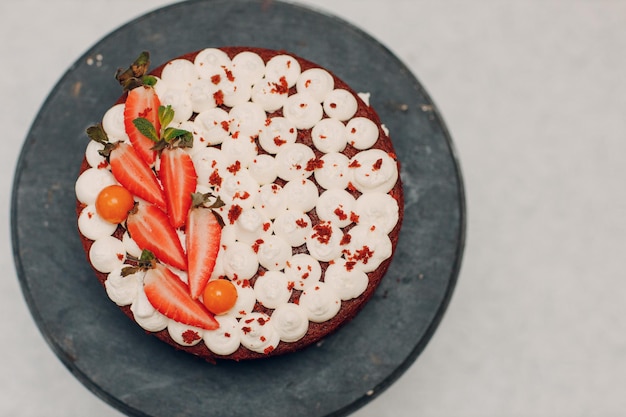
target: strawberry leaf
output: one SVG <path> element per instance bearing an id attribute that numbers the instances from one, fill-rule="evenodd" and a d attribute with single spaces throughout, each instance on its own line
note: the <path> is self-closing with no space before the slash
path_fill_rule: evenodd
<path id="1" fill-rule="evenodd" d="M 171 143 L 178 141 L 177 146 L 183 148 L 191 148 L 193 145 L 193 135 L 188 131 L 182 129 L 174 128 L 168 128 L 164 130 L 163 138 L 166 142 Z"/>
<path id="2" fill-rule="evenodd" d="M 115 77 L 122 87 L 124 91 L 127 91 L 137 87 L 143 85 L 143 76 L 147 73 L 150 62 L 150 57 L 148 52 L 144 50 L 127 69 L 118 69 Z"/>
<path id="3" fill-rule="evenodd" d="M 155 127 L 150 121 L 145 118 L 139 117 L 141 118 L 133 119 L 133 123 L 138 130 L 142 134 L 148 138 L 156 142 L 159 141 L 159 138 Z"/>
<path id="4" fill-rule="evenodd" d="M 108 136 L 104 130 L 102 125 L 100 122 L 99 124 L 88 127 L 86 131 L 87 134 L 90 139 L 102 144 L 109 143 Z"/>

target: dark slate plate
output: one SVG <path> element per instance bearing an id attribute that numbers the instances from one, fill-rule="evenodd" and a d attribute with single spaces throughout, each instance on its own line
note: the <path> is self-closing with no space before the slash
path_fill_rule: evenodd
<path id="1" fill-rule="evenodd" d="M 140 17 L 105 37 L 69 68 L 43 105 L 26 139 L 15 176 L 11 210 L 14 257 L 24 296 L 44 337 L 66 367 L 91 391 L 126 414 L 136 416 L 272 416 L 284 415 L 313 416 L 346 415 L 358 409 L 394 382 L 418 357 L 435 330 L 450 299 L 460 267 L 465 231 L 465 208 L 462 180 L 449 134 L 427 93 L 406 67 L 380 43 L 345 21 L 304 7 L 273 1 L 251 0 L 209 0 L 178 3 Z M 113 76 L 117 68 L 133 61 L 140 50 L 151 50 L 154 65 L 189 51 L 220 45 L 245 45 L 287 50 L 330 69 L 355 89 L 372 93 L 371 101 L 390 130 L 401 162 L 406 202 L 405 220 L 397 252 L 387 276 L 369 304 L 351 323 L 321 343 L 297 354 L 253 362 L 209 364 L 176 350 L 148 335 L 126 318 L 108 298 L 90 270 L 78 239 L 74 209 L 74 184 L 86 143 L 85 128 L 98 121 L 120 92 Z"/>

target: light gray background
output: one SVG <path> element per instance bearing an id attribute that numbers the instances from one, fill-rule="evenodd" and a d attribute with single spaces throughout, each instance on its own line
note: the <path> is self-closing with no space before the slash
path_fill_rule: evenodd
<path id="1" fill-rule="evenodd" d="M 354 415 L 360 417 L 389 416 L 619 416 L 626 410 L 626 186 L 626 1 L 614 0 L 440 0 L 436 1 L 396 0 L 309 0 L 299 2 L 336 15 L 364 29 L 398 55 L 421 81 L 441 111 L 456 144 L 465 179 L 468 207 L 468 237 L 461 275 L 451 305 L 437 333 L 415 364 L 390 388 Z M 0 2 L 0 74 L 2 147 L 0 169 L 2 232 L 0 267 L 4 273 L 0 280 L 0 416 L 121 416 L 81 385 L 62 365 L 45 343 L 28 311 L 14 270 L 10 240 L 9 200 L 16 161 L 29 128 L 45 98 L 70 65 L 103 36 L 141 14 L 172 2 L 163 0 L 16 0 Z"/>

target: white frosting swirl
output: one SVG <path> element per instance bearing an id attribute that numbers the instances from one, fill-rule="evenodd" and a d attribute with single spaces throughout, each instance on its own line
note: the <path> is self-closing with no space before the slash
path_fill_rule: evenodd
<path id="1" fill-rule="evenodd" d="M 291 121 L 283 117 L 274 117 L 266 120 L 266 122 L 259 136 L 259 143 L 265 151 L 271 154 L 276 154 L 283 146 L 295 143 L 297 138 L 297 129 Z"/>
<path id="2" fill-rule="evenodd" d="M 158 83 L 162 85 L 162 89 L 157 93 L 161 103 L 164 106 L 171 106 L 174 112 L 174 117 L 172 121 L 174 123 L 180 123 L 188 120 L 193 114 L 193 104 L 190 92 L 190 86 L 183 86 L 183 84 L 171 85 L 163 80 Z"/>
<path id="3" fill-rule="evenodd" d="M 216 94 L 219 89 L 218 85 L 209 79 L 200 78 L 193 81 L 192 82 L 189 88 L 189 97 L 191 102 L 192 108 L 195 113 L 199 113 L 216 108 L 217 104 L 215 97 Z"/>
<path id="4" fill-rule="evenodd" d="M 385 193 L 375 192 L 362 194 L 356 201 L 355 212 L 359 218 L 358 223 L 367 226 L 374 226 L 379 231 L 386 234 L 390 233 L 396 225 L 399 219 L 399 208 L 397 200 Z"/>
<path id="5" fill-rule="evenodd" d="M 250 208 L 254 203 L 255 197 L 260 191 L 258 184 L 247 170 L 241 170 L 233 174 L 227 171 L 222 178 L 222 183 L 221 187 L 218 187 L 220 197 L 227 205 L 237 205 L 243 208 Z"/>
<path id="6" fill-rule="evenodd" d="M 284 272 L 288 280 L 294 284 L 294 289 L 303 290 L 319 282 L 322 274 L 322 270 L 319 261 L 314 258 L 310 255 L 306 253 L 300 253 L 292 256 L 292 258 L 287 261 Z"/>
<path id="7" fill-rule="evenodd" d="M 145 273 L 143 272 L 137 272 L 126 276 L 122 276 L 122 267 L 117 267 L 107 275 L 107 278 L 104 283 L 107 294 L 111 300 L 115 302 L 119 306 L 131 305 L 136 297 L 138 288 L 142 285 L 142 280 Z"/>
<path id="8" fill-rule="evenodd" d="M 284 273 L 277 270 L 270 270 L 259 276 L 255 281 L 254 288 L 256 299 L 264 306 L 268 308 L 276 308 L 281 305 L 287 303 L 292 293 L 288 280 Z"/>
<path id="9" fill-rule="evenodd" d="M 257 256 L 249 244 L 238 242 L 234 242 L 227 246 L 224 251 L 224 270 L 227 276 L 232 280 L 245 279 L 250 279 L 256 274 L 259 265 Z"/>
<path id="10" fill-rule="evenodd" d="M 368 149 L 375 144 L 379 137 L 379 130 L 376 124 L 370 119 L 363 117 L 354 117 L 347 122 L 345 129 L 345 140 L 354 147 L 359 150 L 363 150 Z"/>
<path id="11" fill-rule="evenodd" d="M 228 316 L 232 316 L 236 318 L 244 317 L 253 311 L 256 301 L 256 297 L 254 289 L 249 284 L 248 280 L 233 281 L 235 284 L 238 292 L 236 303 L 227 314 Z"/>
<path id="12" fill-rule="evenodd" d="M 240 347 L 241 336 L 239 328 L 239 324 L 236 318 L 231 316 L 216 316 L 215 318 L 219 325 L 218 329 L 204 331 L 203 336 L 203 340 L 209 349 L 216 354 L 221 355 L 229 355 L 236 351 Z"/>
<path id="13" fill-rule="evenodd" d="M 262 237 L 262 242 L 260 242 L 257 255 L 258 255 L 259 264 L 270 271 L 275 271 L 284 269 L 287 261 L 292 255 L 292 248 L 286 240 L 276 235 L 271 235 Z"/>
<path id="14" fill-rule="evenodd" d="M 313 171 L 308 168 L 308 163 L 315 160 L 315 155 L 311 148 L 301 143 L 294 143 L 281 147 L 276 156 L 277 168 L 279 177 L 287 181 L 291 181 L 300 178 L 307 178 L 312 175 Z"/>
<path id="15" fill-rule="evenodd" d="M 238 241 L 250 244 L 254 244 L 258 239 L 266 239 L 272 232 L 272 223 L 269 218 L 265 217 L 261 211 L 254 208 L 245 208 L 241 213 L 233 225 L 234 229 L 235 237 Z"/>
<path id="16" fill-rule="evenodd" d="M 230 131 L 233 135 L 238 134 L 239 137 L 257 137 L 262 130 L 267 117 L 265 112 L 261 106 L 252 102 L 246 102 L 233 107 L 232 107 L 229 113 L 230 121 Z"/>
<path id="17" fill-rule="evenodd" d="M 311 134 L 312 141 L 315 147 L 323 153 L 336 152 L 340 152 L 344 150 L 347 143 L 347 139 L 345 131 L 345 125 L 337 119 L 331 118 L 324 118 L 313 126 Z"/>
<path id="18" fill-rule="evenodd" d="M 98 152 L 104 149 L 104 145 L 101 144 L 95 141 L 89 141 L 85 151 L 85 157 L 87 162 L 90 167 L 103 168 L 107 166 L 108 164 L 105 157 L 104 157 Z"/>
<path id="19" fill-rule="evenodd" d="M 354 267 L 351 263 L 344 259 L 340 258 L 331 263 L 325 272 L 324 278 L 324 282 L 328 285 L 332 287 L 342 300 L 347 300 L 359 297 L 366 289 L 369 283 L 368 275 L 360 269 Z"/>
<path id="20" fill-rule="evenodd" d="M 247 167 L 254 159 L 258 154 L 258 149 L 256 143 L 251 138 L 244 136 L 235 138 L 234 136 L 225 138 L 222 144 L 221 149 L 222 155 L 225 156 L 228 165 L 235 163 L 239 163 L 243 167 Z"/>
<path id="21" fill-rule="evenodd" d="M 363 193 L 370 192 L 380 192 L 387 193 L 393 188 L 398 178 L 398 170 L 396 161 L 385 151 L 378 149 L 370 149 L 357 153 L 351 160 L 350 166 L 352 167 L 353 177 L 353 184 L 357 189 Z"/>
<path id="22" fill-rule="evenodd" d="M 288 87 L 291 87 L 295 85 L 301 73 L 301 68 L 299 62 L 294 57 L 282 54 L 284 55 L 277 55 L 269 59 L 265 68 L 265 78 L 270 81 L 278 82 L 281 77 L 285 77 Z"/>
<path id="23" fill-rule="evenodd" d="M 129 139 L 125 129 L 124 116 L 124 111 L 125 105 L 121 103 L 113 106 L 104 114 L 102 121 L 102 126 L 109 139 L 109 142 L 124 141 L 128 141 Z"/>
<path id="24" fill-rule="evenodd" d="M 352 195 L 345 190 L 341 189 L 330 189 L 323 192 L 320 196 L 316 207 L 316 211 L 320 219 L 322 220 L 331 222 L 339 227 L 344 227 L 352 223 L 352 214 L 356 205 L 356 201 Z"/>
<path id="25" fill-rule="evenodd" d="M 277 307 L 272 314 L 271 319 L 271 324 L 277 331 L 280 336 L 280 340 L 286 342 L 294 342 L 301 339 L 306 333 L 308 331 L 309 323 L 307 311 L 299 305 L 292 303 L 286 303 Z"/>
<path id="26" fill-rule="evenodd" d="M 165 64 L 162 70 L 160 78 L 170 86 L 170 88 L 183 89 L 187 89 L 198 79 L 199 75 L 194 65 L 191 61 L 184 59 L 174 59 Z M 185 118 L 186 121 L 189 118 Z"/>
<path id="27" fill-rule="evenodd" d="M 85 205 L 94 204 L 100 191 L 107 186 L 117 184 L 114 175 L 107 169 L 92 168 L 87 169 L 80 174 L 75 184 L 75 193 L 78 200 Z"/>
<path id="28" fill-rule="evenodd" d="M 194 130 L 196 130 L 197 134 L 202 137 L 207 145 L 214 145 L 221 144 L 229 135 L 229 120 L 230 118 L 228 112 L 220 108 L 213 108 L 199 113 L 194 120 Z"/>
<path id="29" fill-rule="evenodd" d="M 198 74 L 202 78 L 210 79 L 216 74 L 221 73 L 223 67 L 229 67 L 232 62 L 226 53 L 216 48 L 206 48 L 197 54 L 194 60 L 194 65 Z"/>
<path id="30" fill-rule="evenodd" d="M 168 333 L 176 343 L 185 346 L 194 346 L 203 340 L 203 336 L 204 330 L 200 328 L 192 326 L 177 322 L 173 320 L 169 320 L 167 327 Z"/>
<path id="31" fill-rule="evenodd" d="M 139 258 L 142 254 L 142 250 L 138 245 L 130 236 L 127 231 L 125 232 L 122 237 L 122 241 L 127 254 L 128 254 L 135 257 L 135 258 Z"/>
<path id="32" fill-rule="evenodd" d="M 285 240 L 291 247 L 297 247 L 305 243 L 306 237 L 310 234 L 312 227 L 312 221 L 306 213 L 300 211 L 286 209 L 274 219 L 273 227 L 274 233 Z"/>
<path id="33" fill-rule="evenodd" d="M 320 282 L 315 285 L 310 287 L 303 291 L 299 301 L 299 305 L 304 308 L 310 321 L 318 323 L 329 320 L 337 314 L 341 307 L 341 300 L 332 287 L 322 282 Z"/>
<path id="34" fill-rule="evenodd" d="M 95 205 L 91 204 L 81 210 L 78 220 L 78 229 L 83 235 L 89 239 L 94 240 L 105 236 L 109 236 L 113 234 L 117 228 L 117 224 L 111 223 L 103 219 L 97 212 Z"/>
<path id="35" fill-rule="evenodd" d="M 236 80 L 241 80 L 250 85 L 253 85 L 262 79 L 265 73 L 265 64 L 262 58 L 256 53 L 248 51 L 242 51 L 233 57 L 232 62 L 232 70 Z"/>
<path id="36" fill-rule="evenodd" d="M 261 185 L 271 184 L 277 179 L 278 171 L 275 158 L 270 155 L 265 154 L 261 154 L 256 156 L 248 166 L 248 170 L 254 179 Z"/>
<path id="37" fill-rule="evenodd" d="M 341 153 L 334 152 L 324 154 L 320 159 L 323 165 L 314 171 L 314 176 L 319 185 L 326 189 L 346 189 L 352 179 L 352 171 L 349 167 L 350 161 L 347 156 Z"/>
<path id="38" fill-rule="evenodd" d="M 319 193 L 318 189 L 314 183 L 308 179 L 303 178 L 297 179 L 287 182 L 283 188 L 285 193 L 290 197 L 287 201 L 287 209 L 305 212 L 311 211 L 315 207 Z"/>
<path id="39" fill-rule="evenodd" d="M 274 219 L 279 214 L 286 209 L 288 200 L 287 195 L 283 190 L 281 186 L 277 184 L 267 184 L 260 187 L 255 200 L 254 205 L 266 218 Z"/>
<path id="40" fill-rule="evenodd" d="M 366 272 L 374 271 L 385 260 L 391 256 L 392 252 L 392 244 L 388 235 L 371 227 L 359 224 L 354 227 L 348 232 L 350 236 L 350 241 L 346 246 L 346 260 L 357 262 L 357 267 Z"/>
<path id="41" fill-rule="evenodd" d="M 353 117 L 357 110 L 358 106 L 356 99 L 350 92 L 344 89 L 335 89 L 327 94 L 323 103 L 323 110 L 328 116 L 343 121 L 345 121 Z"/>
<path id="42" fill-rule="evenodd" d="M 283 85 L 279 82 L 269 81 L 264 79 L 253 86 L 251 94 L 252 102 L 259 105 L 266 112 L 271 113 L 283 107 L 288 97 L 288 91 L 285 85 Z"/>
<path id="43" fill-rule="evenodd" d="M 134 316 L 135 321 L 145 330 L 153 332 L 157 332 L 165 329 L 169 323 L 169 319 L 154 308 L 147 298 L 143 289 L 143 286 L 139 285 L 137 290 L 137 294 L 130 308 Z"/>
<path id="44" fill-rule="evenodd" d="M 257 353 L 268 353 L 275 349 L 280 341 L 280 336 L 278 332 L 270 323 L 270 317 L 266 314 L 258 312 L 254 312 L 239 320 L 239 326 L 241 337 L 241 344 L 245 347 Z"/>
<path id="45" fill-rule="evenodd" d="M 288 119 L 299 129 L 309 129 L 311 128 L 322 119 L 324 110 L 323 110 L 322 106 L 314 97 L 307 93 L 296 93 L 287 98 L 283 106 L 283 115 Z"/>
<path id="46" fill-rule="evenodd" d="M 307 249 L 314 258 L 320 261 L 330 261 L 340 256 L 342 251 L 341 243 L 343 238 L 343 233 L 339 227 L 332 223 L 322 221 L 313 227 L 311 234 L 307 237 L 306 244 Z"/>
<path id="47" fill-rule="evenodd" d="M 97 271 L 104 273 L 108 273 L 123 265 L 126 254 L 122 241 L 112 236 L 102 236 L 93 242 L 89 251 L 89 258 L 92 265 Z"/>
<path id="48" fill-rule="evenodd" d="M 302 72 L 298 78 L 296 85 L 296 89 L 298 93 L 307 93 L 313 96 L 317 101 L 321 103 L 327 95 L 329 93 L 334 89 L 334 80 L 331 74 L 327 71 L 321 68 L 312 68 Z"/>
<path id="49" fill-rule="evenodd" d="M 191 157 L 198 179 L 198 185 L 207 186 L 214 185 L 210 183 L 215 180 L 214 176 L 217 175 L 217 178 L 221 180 L 223 175 L 226 173 L 227 159 L 225 155 L 223 155 L 221 150 L 215 147 L 204 147 L 199 149 L 191 155 Z"/>

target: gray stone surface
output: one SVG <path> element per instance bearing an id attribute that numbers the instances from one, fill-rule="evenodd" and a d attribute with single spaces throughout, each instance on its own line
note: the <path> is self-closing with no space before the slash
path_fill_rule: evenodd
<path id="1" fill-rule="evenodd" d="M 621 416 L 626 406 L 626 350 L 623 253 L 626 246 L 626 194 L 624 190 L 626 142 L 626 78 L 626 3 L 608 0 L 457 1 L 392 0 L 384 4 L 371 0 L 310 0 L 303 3 L 328 11 L 360 27 L 391 49 L 423 83 L 445 118 L 458 150 L 466 184 L 468 207 L 468 235 L 462 270 L 452 301 L 440 327 L 417 361 L 387 390 L 353 415 L 361 417 L 386 416 Z M 6 273 L 0 281 L 0 329 L 3 336 L 0 414 L 15 416 L 120 416 L 119 412 L 86 389 L 60 362 L 44 340 L 26 306 L 14 268 L 10 242 L 9 197 L 18 156 L 30 126 L 45 99 L 70 65 L 104 36 L 136 16 L 171 2 L 163 0 L 55 1 L 27 0 L 2 2 L 0 9 L 1 56 L 0 83 L 5 101 L 0 117 L 4 133 L 0 183 L 5 197 L 1 266 Z M 46 254 L 34 253 L 25 260 L 29 262 Z"/>

